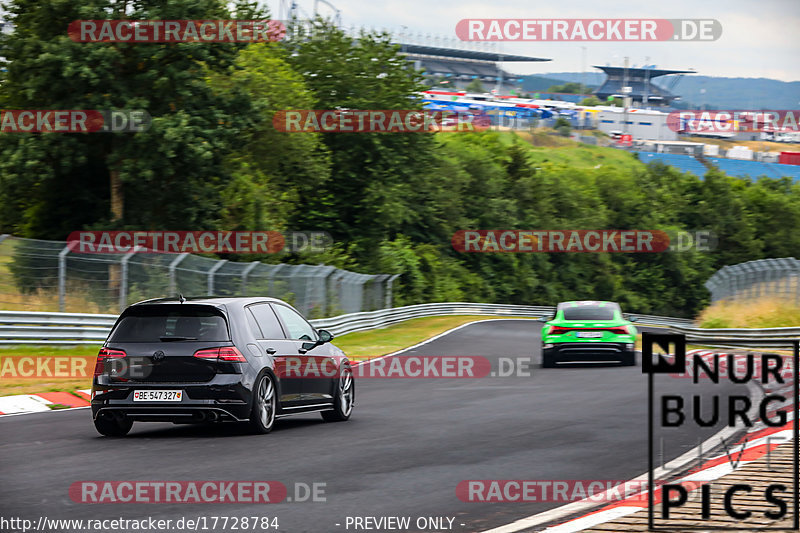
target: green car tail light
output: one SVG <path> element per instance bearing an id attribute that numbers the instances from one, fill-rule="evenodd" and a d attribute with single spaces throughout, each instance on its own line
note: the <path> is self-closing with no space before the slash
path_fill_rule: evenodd
<path id="1" fill-rule="evenodd" d="M 572 327 L 550 326 L 550 330 L 545 334 L 550 335 L 562 335 L 571 331 L 608 331 L 616 335 L 629 335 L 631 333 L 627 326 L 621 326 L 597 328 L 583 327 Z"/>

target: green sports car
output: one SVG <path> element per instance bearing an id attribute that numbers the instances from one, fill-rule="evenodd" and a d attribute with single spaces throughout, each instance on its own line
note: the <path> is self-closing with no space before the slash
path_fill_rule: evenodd
<path id="1" fill-rule="evenodd" d="M 562 362 L 594 362 L 617 361 L 626 366 L 636 365 L 635 346 L 637 331 L 632 324 L 633 318 L 626 318 L 622 313 L 618 304 L 612 302 L 592 301 L 573 301 L 558 304 L 555 314 L 552 318 L 541 318 L 545 323 L 542 329 L 542 367 L 551 368 Z"/>

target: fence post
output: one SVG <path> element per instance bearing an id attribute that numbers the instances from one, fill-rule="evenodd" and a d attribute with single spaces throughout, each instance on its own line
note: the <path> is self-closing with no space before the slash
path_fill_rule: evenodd
<path id="1" fill-rule="evenodd" d="M 287 265 L 281 263 L 277 265 L 271 271 L 268 275 L 268 296 L 275 296 L 274 289 L 274 277 L 278 271 Z"/>
<path id="2" fill-rule="evenodd" d="M 121 274 L 119 300 L 119 312 L 122 313 L 126 307 L 128 286 L 128 262 L 133 255 L 141 248 L 137 246 L 124 255 L 120 260 Z"/>
<path id="3" fill-rule="evenodd" d="M 169 282 L 169 295 L 173 296 L 177 292 L 176 269 L 177 265 L 190 254 L 186 252 L 180 254 L 170 263 L 168 268 Z"/>
<path id="4" fill-rule="evenodd" d="M 209 270 L 208 275 L 207 284 L 208 282 L 207 295 L 212 297 L 214 294 L 214 278 L 215 272 L 221 268 L 224 264 L 228 262 L 228 260 L 220 260 Z"/>
<path id="5" fill-rule="evenodd" d="M 66 256 L 70 250 L 69 246 L 65 246 L 58 254 L 58 263 L 59 267 L 58 274 L 59 307 L 60 312 L 65 312 L 65 295 L 66 287 L 65 289 L 66 277 Z"/>
<path id="6" fill-rule="evenodd" d="M 242 275 L 242 283 L 241 288 L 242 296 L 246 296 L 247 284 L 247 277 L 252 270 L 256 267 L 261 264 L 260 261 L 253 261 L 243 270 Z"/>
<path id="7" fill-rule="evenodd" d="M 393 293 L 393 283 L 396 278 L 400 276 L 400 274 L 396 274 L 391 276 L 390 276 L 387 282 L 386 290 L 385 295 L 385 308 L 389 309 L 392 307 Z"/>
<path id="8" fill-rule="evenodd" d="M 327 298 L 328 303 L 327 310 L 327 314 L 332 317 L 339 310 L 334 307 L 338 305 L 340 309 L 343 309 L 344 289 L 341 280 L 345 276 L 344 271 L 334 268 L 330 276 L 327 280 L 327 291 L 329 295 Z"/>

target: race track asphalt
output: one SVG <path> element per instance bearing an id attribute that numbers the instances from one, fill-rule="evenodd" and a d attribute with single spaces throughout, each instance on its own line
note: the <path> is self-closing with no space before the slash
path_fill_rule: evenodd
<path id="1" fill-rule="evenodd" d="M 396 357 L 460 355 L 485 356 L 497 365 L 500 358 L 523 358 L 522 372 L 531 375 L 474 379 L 362 379 L 357 381 L 357 404 L 350 422 L 325 424 L 317 414 L 279 420 L 272 434 L 255 436 L 236 426 L 180 426 L 158 423 L 137 423 L 126 439 L 101 438 L 95 431 L 87 409 L 0 418 L 0 516 L 29 518 L 171 518 L 207 516 L 277 516 L 280 531 L 321 533 L 346 531 L 346 517 L 410 516 L 413 524 L 418 517 L 454 517 L 453 531 L 477 532 L 562 505 L 554 502 L 510 503 L 467 503 L 456 498 L 457 483 L 469 479 L 588 480 L 626 480 L 647 471 L 647 387 L 641 367 L 591 366 L 539 369 L 540 323 L 528 320 L 496 320 L 470 325 Z M 86 480 L 276 480 L 289 487 L 291 497 L 296 483 L 325 483 L 325 502 L 287 502 L 276 504 L 87 504 L 71 502 L 68 492 L 71 483 Z M 665 459 L 677 457 L 720 428 L 699 431 L 690 429 L 676 431 L 664 448 Z M 681 391 L 689 380 L 674 380 L 674 390 Z"/>

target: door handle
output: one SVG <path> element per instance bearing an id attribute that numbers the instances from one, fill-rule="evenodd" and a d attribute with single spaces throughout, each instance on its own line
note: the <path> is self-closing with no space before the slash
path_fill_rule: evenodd
<path id="1" fill-rule="evenodd" d="M 266 349 L 266 353 L 270 355 L 274 355 L 277 351 L 277 350 L 271 347 L 270 347 Z"/>

